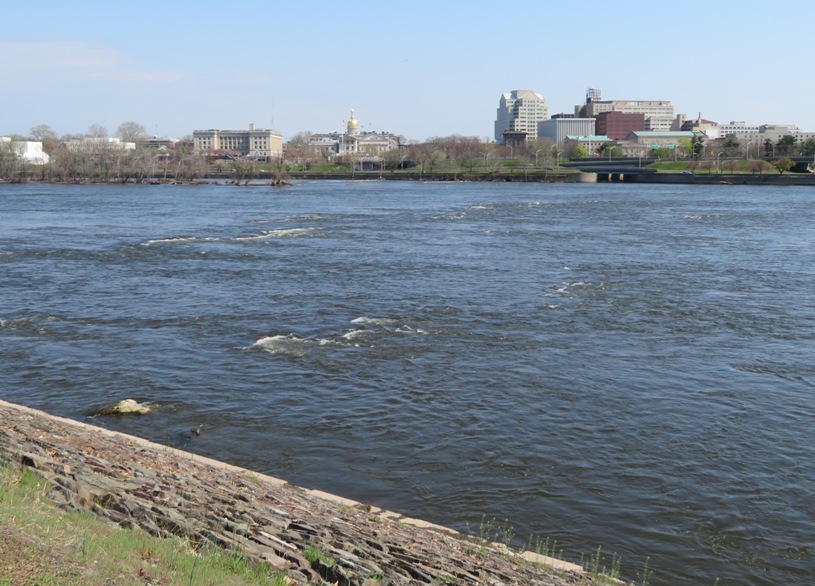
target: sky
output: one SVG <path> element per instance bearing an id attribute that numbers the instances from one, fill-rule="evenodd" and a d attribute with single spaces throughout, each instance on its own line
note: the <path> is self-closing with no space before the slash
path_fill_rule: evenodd
<path id="1" fill-rule="evenodd" d="M 811 32 L 815 17 L 815 1 L 796 0 L 756 3 L 729 0 L 670 2 L 616 0 L 555 3 L 545 0 L 438 0 L 329 2 L 312 0 L 156 1 L 42 0 L 6 3 L 0 11 L 0 135 L 28 135 L 31 128 L 45 123 L 59 135 L 87 133 L 91 125 L 101 125 L 113 136 L 122 122 L 138 122 L 149 134 L 180 138 L 200 129 L 273 128 L 287 139 L 299 132 L 329 132 L 343 130 L 353 108 L 362 130 L 391 132 L 413 141 L 456 134 L 490 139 L 501 93 L 529 88 L 544 95 L 551 114 L 574 111 L 589 87 L 602 89 L 602 99 L 671 100 L 676 112 L 720 122 L 744 121 L 750 124 L 797 124 L 805 131 L 815 131 L 815 116 Z"/>

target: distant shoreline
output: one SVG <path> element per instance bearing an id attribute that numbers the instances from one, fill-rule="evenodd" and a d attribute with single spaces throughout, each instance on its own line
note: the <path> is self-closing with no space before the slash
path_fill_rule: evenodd
<path id="1" fill-rule="evenodd" d="M 277 187 L 290 186 L 292 180 L 327 181 L 403 181 L 426 182 L 483 182 L 506 183 L 633 183 L 702 185 L 759 185 L 782 186 L 815 186 L 815 174 L 794 173 L 776 174 L 741 174 L 697 173 L 693 174 L 649 172 L 626 174 L 612 173 L 612 179 L 608 180 L 608 174 L 591 172 L 517 172 L 488 174 L 449 172 L 422 173 L 393 171 L 379 172 L 366 171 L 334 173 L 294 172 L 284 179 L 272 179 L 256 178 L 233 180 L 223 176 L 213 176 L 192 180 L 157 179 L 134 182 L 81 180 L 77 181 L 52 181 L 30 180 L 24 181 L 0 180 L 0 184 L 13 184 L 96 185 L 100 184 L 121 185 L 190 185 L 223 184 L 239 186 L 254 185 L 265 185 Z"/>

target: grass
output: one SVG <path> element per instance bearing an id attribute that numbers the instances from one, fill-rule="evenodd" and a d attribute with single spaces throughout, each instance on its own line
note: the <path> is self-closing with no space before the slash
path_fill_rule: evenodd
<path id="1" fill-rule="evenodd" d="M 284 575 L 265 565 L 254 564 L 238 551 L 225 551 L 214 546 L 195 549 L 190 541 L 178 538 L 164 539 L 153 537 L 143 531 L 123 529 L 99 519 L 89 513 L 67 513 L 55 507 L 48 499 L 46 482 L 26 468 L 20 470 L 0 461 L 0 586 L 67 586 L 91 584 L 144 585 L 175 584 L 188 586 L 209 585 L 252 585 L 285 586 L 291 582 Z"/>
<path id="2" fill-rule="evenodd" d="M 605 560 L 602 555 L 601 547 L 598 546 L 597 551 L 590 557 L 588 561 L 583 563 L 584 570 L 588 573 L 593 584 L 603 585 L 608 584 L 616 584 L 620 579 L 620 565 L 621 561 L 616 552 L 612 557 L 610 567 L 606 567 Z"/>
<path id="3" fill-rule="evenodd" d="M 337 560 L 333 557 L 323 550 L 316 546 L 311 546 L 302 552 L 304 557 L 311 565 L 318 561 L 322 562 L 326 567 L 332 567 L 337 564 Z"/>

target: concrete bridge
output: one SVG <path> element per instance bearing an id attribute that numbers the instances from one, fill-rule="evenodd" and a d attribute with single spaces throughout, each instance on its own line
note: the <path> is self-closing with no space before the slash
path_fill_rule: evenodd
<path id="1" fill-rule="evenodd" d="M 643 181 L 657 171 L 645 168 L 658 160 L 651 158 L 628 158 L 606 159 L 593 158 L 562 163 L 560 167 L 577 169 L 585 173 L 593 173 L 597 175 L 597 182 L 603 182 Z M 794 174 L 815 174 L 815 158 L 807 156 L 808 157 L 790 157 L 794 165 L 787 173 Z M 728 160 L 744 160 L 738 157 L 723 157 L 719 159 L 713 158 L 707 158 L 702 160 L 715 161 L 720 164 Z M 674 175 L 692 177 L 701 174 L 687 171 Z M 777 158 L 763 158 L 764 161 L 771 165 Z M 720 174 L 717 170 L 713 174 Z"/>

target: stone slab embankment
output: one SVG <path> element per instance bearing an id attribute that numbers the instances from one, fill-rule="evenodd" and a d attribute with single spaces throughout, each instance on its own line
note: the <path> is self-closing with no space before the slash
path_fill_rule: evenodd
<path id="1" fill-rule="evenodd" d="M 125 527 L 141 529 L 158 536 L 178 535 L 195 543 L 206 542 L 235 549 L 284 571 L 295 584 L 388 585 L 429 584 L 527 585 L 558 586 L 590 583 L 578 566 L 550 558 L 513 551 L 500 544 L 483 543 L 449 529 L 322 492 L 300 488 L 270 477 L 127 435 L 0 401 L 0 459 L 28 467 L 48 480 L 53 501 L 64 510 L 85 510 Z M 302 552 L 311 546 L 317 546 L 339 561 L 332 567 L 307 562 Z"/>

